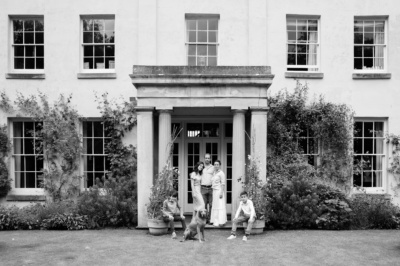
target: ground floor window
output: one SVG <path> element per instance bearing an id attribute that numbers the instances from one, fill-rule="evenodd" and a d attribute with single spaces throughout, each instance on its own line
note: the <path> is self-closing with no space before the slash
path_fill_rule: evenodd
<path id="1" fill-rule="evenodd" d="M 110 168 L 110 162 L 105 147 L 110 138 L 106 136 L 104 128 L 104 124 L 100 121 L 84 121 L 83 124 L 83 173 L 85 178 L 84 187 L 87 188 L 92 186 L 96 184 L 96 180 L 100 182 L 106 175 Z"/>
<path id="2" fill-rule="evenodd" d="M 384 138 L 385 122 L 377 120 L 356 120 L 354 131 L 354 163 L 357 164 L 363 163 L 363 167 L 360 173 L 355 172 L 353 176 L 353 185 L 366 188 L 371 187 L 383 187 L 384 166 L 385 150 Z"/>
<path id="3" fill-rule="evenodd" d="M 14 166 L 14 172 L 15 188 L 40 188 L 43 181 L 43 155 L 39 147 L 41 143 L 38 143 L 37 132 L 41 127 L 41 123 L 29 121 L 14 121 L 12 125 L 13 158 Z"/>

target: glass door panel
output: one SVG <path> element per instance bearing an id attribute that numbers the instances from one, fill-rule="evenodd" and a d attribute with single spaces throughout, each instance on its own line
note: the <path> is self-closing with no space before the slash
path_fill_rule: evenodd
<path id="1" fill-rule="evenodd" d="M 200 148 L 201 142 L 194 142 L 192 141 L 187 143 L 187 156 L 186 154 L 187 162 L 187 168 L 185 184 L 186 186 L 185 206 L 184 208 L 186 212 L 191 212 L 193 208 L 193 202 L 191 186 L 190 181 L 190 174 L 192 173 L 196 163 L 200 161 Z"/>

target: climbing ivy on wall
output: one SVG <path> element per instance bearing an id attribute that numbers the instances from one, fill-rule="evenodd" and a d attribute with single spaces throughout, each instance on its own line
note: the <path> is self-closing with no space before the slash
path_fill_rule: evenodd
<path id="1" fill-rule="evenodd" d="M 271 107 L 268 117 L 268 145 L 270 152 L 268 158 L 268 175 L 283 174 L 287 176 L 291 176 L 290 166 L 299 165 L 308 168 L 299 140 L 304 137 L 306 132 L 309 131 L 309 136 L 317 139 L 319 147 L 319 163 L 311 174 L 317 176 L 321 179 L 327 180 L 345 188 L 349 188 L 351 179 L 353 162 L 352 155 L 353 113 L 349 107 L 343 104 L 336 104 L 328 102 L 321 96 L 311 101 L 308 96 L 309 89 L 307 84 L 302 85 L 298 80 L 293 93 L 283 90 L 268 99 Z"/>
<path id="2" fill-rule="evenodd" d="M 5 161 L 7 159 L 8 153 L 10 150 L 10 144 L 9 139 L 7 135 L 7 128 L 7 126 L 0 127 L 0 197 L 3 197 L 7 195 L 7 194 L 11 189 L 11 181 L 8 177 L 8 170 Z"/>

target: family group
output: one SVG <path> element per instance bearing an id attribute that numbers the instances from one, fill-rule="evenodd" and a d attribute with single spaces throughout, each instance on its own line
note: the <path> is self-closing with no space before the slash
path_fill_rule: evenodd
<path id="1" fill-rule="evenodd" d="M 193 200 L 193 216 L 191 224 L 196 222 L 196 217 L 199 224 L 199 213 L 206 213 L 204 225 L 209 223 L 215 227 L 223 227 L 227 221 L 226 200 L 225 196 L 226 180 L 225 174 L 221 169 L 221 161 L 216 159 L 213 165 L 211 162 L 211 155 L 207 153 L 204 157 L 204 162 L 198 162 L 190 175 L 192 196 Z M 246 241 L 249 235 L 256 217 L 254 206 L 252 201 L 248 197 L 248 195 L 245 191 L 240 194 L 240 203 L 238 209 L 232 222 L 232 230 L 231 235 L 227 238 L 230 240 L 236 238 L 236 231 L 238 223 L 249 222 L 242 240 Z M 165 222 L 169 223 L 172 234 L 172 238 L 176 240 L 176 233 L 174 227 L 174 221 L 181 221 L 183 230 L 187 230 L 182 208 L 179 205 L 177 197 L 178 193 L 174 192 L 163 202 L 163 217 Z"/>

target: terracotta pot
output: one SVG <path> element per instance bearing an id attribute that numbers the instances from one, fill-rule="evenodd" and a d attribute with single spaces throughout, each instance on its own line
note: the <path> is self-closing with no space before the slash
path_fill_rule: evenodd
<path id="1" fill-rule="evenodd" d="M 148 219 L 147 222 L 149 230 L 149 233 L 152 235 L 163 235 L 167 233 L 168 229 L 168 225 L 162 220 L 152 219 Z"/>
<path id="2" fill-rule="evenodd" d="M 262 234 L 265 226 L 265 220 L 256 220 L 253 225 L 251 232 L 251 234 Z M 243 222 L 243 227 L 246 228 L 247 228 L 247 222 Z"/>

